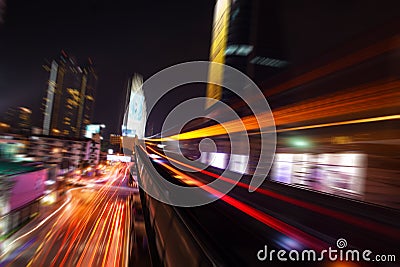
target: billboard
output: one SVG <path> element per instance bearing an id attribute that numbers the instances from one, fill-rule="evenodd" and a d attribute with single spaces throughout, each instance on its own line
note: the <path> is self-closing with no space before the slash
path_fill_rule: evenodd
<path id="1" fill-rule="evenodd" d="M 247 155 L 234 154 L 230 154 L 214 152 L 202 152 L 200 156 L 199 161 L 204 164 L 212 166 L 218 168 L 223 169 L 227 168 L 231 171 L 236 172 L 241 174 L 245 174 L 248 172 L 248 168 L 249 156 Z"/>
<path id="2" fill-rule="evenodd" d="M 93 136 L 93 134 L 100 134 L 101 129 L 106 127 L 102 124 L 88 124 L 90 125 L 86 125 L 86 129 L 85 136 L 87 138 L 92 138 Z"/>
<path id="3" fill-rule="evenodd" d="M 143 113 L 144 100 L 144 96 L 135 92 L 132 92 L 130 99 L 130 101 L 128 113 L 128 117 L 126 126 L 122 130 L 122 135 L 124 136 L 128 136 L 133 137 L 136 135 L 140 136 L 142 138 L 144 134 L 144 126 L 142 121 Z"/>
<path id="4" fill-rule="evenodd" d="M 284 183 L 290 184 L 292 179 L 292 162 L 293 154 L 276 154 L 275 156 L 275 160 L 274 165 L 272 170 L 272 174 L 273 180 Z"/>
<path id="5" fill-rule="evenodd" d="M 44 194 L 45 188 L 45 181 L 47 177 L 47 169 L 43 169 L 37 171 L 19 174 L 20 175 L 16 175 L 12 178 L 15 183 L 11 190 L 9 205 L 10 205 L 10 210 L 14 210 L 31 202 L 40 197 Z"/>
<path id="6" fill-rule="evenodd" d="M 122 127 L 122 136 L 134 137 L 143 138 L 144 136 L 146 120 L 146 110 L 144 94 L 142 88 L 143 81 L 141 76 L 136 74 L 131 80 L 131 84 L 128 87 L 126 101 L 126 105 L 123 124 Z"/>
<path id="7" fill-rule="evenodd" d="M 124 162 L 131 162 L 131 158 L 130 156 L 126 156 L 116 155 L 108 154 L 107 157 L 107 161 L 111 161 Z"/>
<path id="8" fill-rule="evenodd" d="M 353 198 L 359 198 L 363 196 L 364 192 L 364 187 L 366 172 L 366 155 L 357 153 L 339 153 L 311 154 L 307 153 L 301 154 L 277 153 L 271 173 L 271 179 L 275 181 L 295 185 L 333 194 Z"/>

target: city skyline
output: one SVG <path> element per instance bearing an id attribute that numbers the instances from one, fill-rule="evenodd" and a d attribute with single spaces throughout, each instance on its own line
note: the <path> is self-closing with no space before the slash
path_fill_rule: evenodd
<path id="1" fill-rule="evenodd" d="M 151 16 L 146 15 L 141 11 L 150 8 L 149 4 L 120 1 L 110 6 L 106 1 L 61 1 L 56 5 L 47 0 L 34 3 L 18 1 L 8 1 L 3 23 L 0 27 L 0 58 L 0 72 L 5 75 L 0 77 L 0 86 L 3 98 L 0 102 L 0 113 L 5 112 L 9 106 L 26 106 L 32 110 L 33 121 L 36 126 L 40 126 L 40 111 L 41 99 L 47 88 L 48 74 L 41 68 L 44 63 L 58 56 L 62 49 L 82 60 L 91 57 L 99 77 L 97 98 L 94 111 L 94 122 L 106 124 L 108 133 L 119 133 L 121 129 L 119 114 L 122 110 L 127 80 L 136 72 L 141 73 L 145 80 L 159 70 L 172 64 L 192 60 L 207 60 L 211 26 L 213 3 L 209 2 L 185 3 L 160 1 L 153 6 Z M 150 40 L 155 33 L 160 41 L 155 43 Z M 185 43 L 190 44 L 185 53 L 181 53 Z M 194 16 L 184 10 L 198 10 Z M 160 63 L 154 66 L 148 60 L 155 60 Z M 189 21 L 184 25 L 180 24 L 183 19 Z M 180 38 L 171 39 L 170 33 Z M 115 112 L 110 112 L 110 107 L 114 108 Z M 19 79 L 20 74 L 25 79 Z M 61 5 L 62 9 L 57 8 Z"/>

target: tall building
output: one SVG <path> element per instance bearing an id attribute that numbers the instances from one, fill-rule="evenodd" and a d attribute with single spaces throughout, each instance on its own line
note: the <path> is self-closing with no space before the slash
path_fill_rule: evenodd
<path id="1" fill-rule="evenodd" d="M 82 85 L 85 84 L 84 94 L 85 96 L 83 100 L 80 112 L 78 117 L 83 119 L 77 123 L 81 125 L 80 133 L 80 137 L 84 135 L 86 131 L 86 126 L 92 123 L 92 119 L 93 115 L 95 99 L 97 80 L 97 76 L 94 69 L 92 60 L 88 57 L 88 62 L 83 66 L 83 70 L 84 74 L 82 78 Z"/>
<path id="2" fill-rule="evenodd" d="M 210 61 L 228 65 L 237 69 L 251 78 L 254 82 L 258 83 L 267 79 L 282 71 L 288 64 L 287 60 L 285 56 L 284 44 L 280 35 L 280 21 L 277 15 L 278 6 L 279 2 L 275 0 L 217 0 L 215 8 L 210 56 Z M 211 99 L 206 103 L 206 109 L 210 108 L 213 104 L 213 99 L 226 102 L 235 97 L 230 90 L 221 88 L 222 87 L 208 83 L 207 92 L 207 97 Z M 229 85 L 230 79 L 217 65 L 209 69 L 209 81 L 217 81 Z"/>
<path id="3" fill-rule="evenodd" d="M 5 114 L 4 118 L 4 122 L 9 126 L 9 132 L 14 133 L 26 135 L 30 135 L 32 126 L 31 119 L 32 111 L 29 109 L 25 107 L 16 107 L 18 108 L 10 107 Z"/>
<path id="4" fill-rule="evenodd" d="M 143 80 L 142 76 L 136 74 L 129 80 L 128 84 L 125 103 L 124 115 L 122 127 L 122 136 L 143 138 L 144 137 L 146 122 L 146 117 L 147 117 L 145 100 L 142 86 L 143 84 Z"/>
<path id="5" fill-rule="evenodd" d="M 109 139 L 110 145 L 117 145 L 119 147 L 121 146 L 122 138 L 120 135 L 112 134 L 110 134 L 110 138 Z"/>
<path id="6" fill-rule="evenodd" d="M 123 153 L 122 148 L 123 142 L 123 138 L 121 135 L 115 134 L 110 134 L 107 146 L 106 148 L 108 153 L 110 154 L 117 153 Z"/>
<path id="7" fill-rule="evenodd" d="M 210 52 L 210 61 L 216 63 L 225 64 L 225 52 L 227 47 L 230 13 L 231 0 L 217 0 L 214 11 L 214 18 L 212 32 L 212 40 Z M 213 83 L 222 83 L 224 78 L 223 70 L 220 65 L 215 64 L 210 66 L 208 77 L 209 82 L 206 93 L 207 99 L 205 108 L 208 109 L 214 104 L 213 99 L 217 100 L 221 100 L 222 94 L 222 88 L 218 85 Z"/>
<path id="8" fill-rule="evenodd" d="M 18 118 L 17 123 L 17 127 L 22 133 L 26 134 L 30 134 L 32 125 L 31 114 L 32 116 L 32 111 L 29 109 L 25 107 L 19 107 L 17 110 L 17 114 Z"/>
<path id="9" fill-rule="evenodd" d="M 97 80 L 97 76 L 93 67 L 92 61 L 89 59 L 87 63 L 81 67 L 77 63 L 76 59 L 67 55 L 63 50 L 59 59 L 53 60 L 49 66 L 44 66 L 50 74 L 44 106 L 43 135 L 55 135 L 79 138 L 85 135 L 86 125 L 90 124 L 92 118 L 95 98 Z"/>

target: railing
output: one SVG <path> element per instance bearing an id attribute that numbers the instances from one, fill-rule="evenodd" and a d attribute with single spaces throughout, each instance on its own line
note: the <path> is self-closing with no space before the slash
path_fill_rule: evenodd
<path id="1" fill-rule="evenodd" d="M 0 241 L 7 238 L 13 234 L 21 227 L 31 220 L 34 217 L 39 214 L 40 206 L 39 202 L 43 196 L 38 198 L 1 216 L 0 217 L 0 223 L 2 224 L 2 228 L 0 228 Z"/>
<path id="2" fill-rule="evenodd" d="M 176 207 L 163 203 L 153 198 L 140 189 L 140 195 L 151 257 L 153 266 L 224 266 L 223 260 L 216 254 L 214 249 L 208 244 L 206 234 L 195 231 L 190 224 Z M 150 186 L 155 186 L 160 194 L 164 197 L 168 196 L 168 192 L 165 191 L 161 184 L 152 182 L 152 176 L 155 175 L 153 168 L 150 168 L 143 159 L 144 156 L 140 149 L 136 149 L 135 157 L 139 184 Z"/>

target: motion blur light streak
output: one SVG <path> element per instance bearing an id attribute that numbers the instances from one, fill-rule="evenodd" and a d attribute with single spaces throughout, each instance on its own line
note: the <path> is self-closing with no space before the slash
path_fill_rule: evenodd
<path id="1" fill-rule="evenodd" d="M 31 231 L 13 242 L 21 241 L 29 236 L 38 237 L 36 242 L 23 250 L 6 264 L 8 266 L 18 266 L 22 265 L 33 266 L 111 266 L 122 266 L 126 264 L 127 258 L 125 246 L 128 240 L 126 236 L 130 234 L 127 221 L 127 203 L 123 192 L 130 194 L 130 190 L 120 191 L 128 173 L 129 165 L 119 164 L 112 169 L 105 184 L 92 187 L 81 187 L 70 190 L 70 202 L 65 202 L 59 210 L 63 210 L 55 220 L 42 223 L 43 231 L 35 234 Z M 24 263 L 25 259 L 30 261 Z"/>
<path id="2" fill-rule="evenodd" d="M 62 210 L 71 200 L 71 191 L 76 190 L 78 189 L 72 189 L 67 192 L 68 197 L 67 198 L 67 199 L 62 206 L 61 206 L 55 211 L 51 214 L 45 219 L 41 221 L 38 225 L 33 228 L 33 229 L 14 240 L 9 244 L 5 250 L 1 256 L 0 254 L 0 259 L 2 259 L 8 251 L 7 248 L 13 246 L 13 244 L 35 232 L 37 230 L 49 220 L 56 214 Z"/>
<path id="3" fill-rule="evenodd" d="M 67 209 L 64 209 L 63 211 L 57 219 L 55 223 L 53 225 L 50 231 L 46 234 L 45 239 L 46 240 L 52 233 L 54 228 L 61 220 L 63 216 L 67 211 Z M 42 250 L 44 243 L 43 241 L 38 247 L 36 251 L 36 253 Z M 17 259 L 23 255 L 22 251 L 10 264 L 17 260 Z M 28 264 L 28 266 L 31 266 L 32 259 Z M 70 192 L 73 190 L 69 191 Z M 33 243 L 32 245 L 34 245 Z"/>
<path id="4" fill-rule="evenodd" d="M 399 229 L 391 228 L 384 226 L 369 220 L 362 220 L 354 216 L 320 206 L 297 199 L 293 198 L 280 194 L 274 192 L 263 188 L 258 188 L 253 192 L 258 193 L 278 199 L 297 206 L 311 210 L 330 217 L 344 221 L 369 230 L 371 231 L 375 231 L 390 237 L 395 237 L 400 240 L 400 233 Z M 241 182 L 237 182 L 233 180 L 223 176 L 201 169 L 195 167 L 181 162 L 177 160 L 162 154 L 151 147 L 146 147 L 148 149 L 169 161 L 173 161 L 181 165 L 191 169 L 205 174 L 209 176 L 214 178 L 223 180 L 227 182 L 236 184 L 241 187 L 247 189 L 250 187 L 248 184 Z M 180 175 L 177 175 L 176 178 L 185 180 L 184 176 Z M 169 169 L 175 171 L 165 163 L 163 163 L 163 166 Z"/>
<path id="5" fill-rule="evenodd" d="M 14 1 L 0 0 L 0 109 L 4 114 L 0 118 L 0 267 L 195 266 L 399 266 L 400 220 L 400 1 L 355 0 L 347 1 L 234 0 L 190 1 L 134 1 L 68 0 Z M 384 263 L 356 261 L 355 251 L 367 251 L 371 257 L 378 255 L 397 256 L 397 261 Z M 343 260 L 313 259 L 312 251 L 327 255 L 351 253 L 354 263 Z M 296 263 L 281 258 L 298 251 Z M 262 247 L 271 260 L 259 256 Z M 16 173 L 10 171 L 15 162 Z"/>
<path id="6" fill-rule="evenodd" d="M 280 129 L 283 125 L 315 120 L 328 119 L 332 120 L 336 116 L 348 115 L 353 115 L 358 112 L 372 112 L 380 109 L 395 108 L 400 104 L 393 99 L 400 99 L 400 81 L 393 81 L 380 85 L 372 86 L 369 88 L 362 87 L 355 92 L 342 92 L 305 101 L 288 107 L 284 107 L 273 111 L 274 120 L 277 127 L 277 132 L 281 132 L 343 125 L 370 122 L 398 119 L 400 115 L 396 114 L 369 118 L 362 118 L 351 120 L 325 123 L 314 125 L 294 127 L 286 129 Z M 262 115 L 258 118 L 266 118 L 259 120 L 254 116 L 248 116 L 238 121 L 232 121 L 207 127 L 200 129 L 171 136 L 162 138 L 148 139 L 157 142 L 175 140 L 184 140 L 223 135 L 242 131 L 241 125 L 243 124 L 248 131 L 259 130 L 272 126 L 274 122 L 270 121 L 268 114 Z"/>
<path id="7" fill-rule="evenodd" d="M 347 125 L 362 123 L 375 122 L 390 120 L 395 120 L 400 119 L 400 114 L 398 115 L 394 115 L 378 117 L 363 119 L 346 121 L 331 123 L 320 124 L 314 125 L 303 126 L 290 128 L 282 129 L 277 130 L 277 132 L 283 132 L 299 130 L 311 129 L 318 128 L 334 126 Z"/>
<path id="8" fill-rule="evenodd" d="M 301 75 L 297 77 L 265 91 L 265 96 L 270 96 L 275 94 L 280 93 L 286 90 L 325 76 L 339 70 L 355 65 L 364 61 L 382 54 L 399 48 L 400 46 L 400 36 L 396 35 L 387 39 L 360 50 L 352 54 L 343 57 L 326 65 Z"/>
<path id="9" fill-rule="evenodd" d="M 317 250 L 321 250 L 327 245 L 322 241 L 300 230 L 258 210 L 250 206 L 227 195 L 222 195 L 222 193 L 215 189 L 199 181 L 192 177 L 181 172 L 165 163 L 161 162 L 159 164 L 179 176 L 181 181 L 189 185 L 195 185 L 212 194 L 219 197 L 223 201 L 252 217 L 257 220 L 281 233 L 290 237 L 302 243 L 306 247 L 312 248 Z M 154 152 L 158 154 L 155 150 Z"/>

